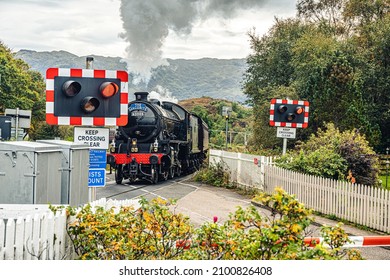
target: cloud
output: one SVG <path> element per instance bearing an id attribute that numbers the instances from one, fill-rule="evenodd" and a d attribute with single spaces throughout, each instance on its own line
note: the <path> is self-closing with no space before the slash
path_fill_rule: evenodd
<path id="1" fill-rule="evenodd" d="M 234 0 L 226 0 L 222 1 L 218 0 L 207 0 L 205 6 L 204 11 L 202 11 L 202 16 L 208 18 L 208 17 L 218 15 L 224 17 L 233 17 L 239 13 L 239 11 L 246 10 L 257 9 L 263 7 L 267 0 L 242 0 L 238 1 Z"/>
<path id="2" fill-rule="evenodd" d="M 120 36 L 128 43 L 127 52 L 127 61 L 129 66 L 129 70 L 139 73 L 147 80 L 150 78 L 150 69 L 167 63 L 162 57 L 162 48 L 170 30 L 174 31 L 177 34 L 185 35 L 191 32 L 193 22 L 197 16 L 195 1 L 167 0 L 162 1 L 160 0 L 121 0 L 120 13 L 123 23 L 124 32 Z"/>
<path id="3" fill-rule="evenodd" d="M 126 44 L 118 35 L 122 29 L 122 23 L 119 14 L 119 0 L 85 0 L 81 1 L 71 0 L 64 1 L 54 0 L 0 0 L 0 40 L 12 48 L 19 49 L 31 49 L 39 51 L 64 50 L 80 55 L 85 55 L 96 54 L 108 56 L 125 56 L 124 52 Z"/>
<path id="4" fill-rule="evenodd" d="M 216 48 L 214 54 L 218 55 L 218 45 L 223 46 L 230 45 L 232 50 L 239 48 L 241 52 L 243 47 L 234 42 L 238 36 L 247 33 L 252 26 L 248 26 L 248 20 L 244 18 L 246 24 L 232 24 L 228 22 L 238 16 L 248 15 L 252 18 L 263 15 L 267 20 L 272 19 L 267 13 L 261 12 L 262 8 L 285 3 L 289 0 L 239 0 L 190 0 L 186 1 L 178 0 L 121 0 L 120 12 L 124 31 L 121 36 L 128 44 L 126 51 L 129 71 L 139 73 L 143 81 L 147 82 L 150 77 L 150 70 L 160 65 L 164 65 L 168 63 L 163 57 L 163 50 L 167 50 L 166 46 L 167 42 L 172 50 L 189 49 L 187 37 L 198 46 L 203 42 L 205 47 L 209 41 L 210 47 Z M 193 47 L 193 54 L 198 51 Z M 196 25 L 196 32 L 192 31 Z"/>
<path id="5" fill-rule="evenodd" d="M 296 0 L 162 0 L 62 0 L 0 0 L 0 40 L 15 51 L 22 49 L 32 49 L 38 51 L 65 50 L 80 56 L 93 54 L 124 57 L 137 63 L 129 66 L 129 71 L 135 71 L 137 65 L 146 72 L 150 68 L 166 62 L 164 58 L 185 58 L 192 59 L 204 57 L 231 58 L 242 58 L 249 53 L 249 43 L 246 34 L 253 26 L 260 33 L 264 32 L 272 25 L 274 14 L 292 14 Z"/>

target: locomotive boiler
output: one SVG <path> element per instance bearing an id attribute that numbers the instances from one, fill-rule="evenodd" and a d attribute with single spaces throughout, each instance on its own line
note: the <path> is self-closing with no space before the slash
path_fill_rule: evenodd
<path id="1" fill-rule="evenodd" d="M 132 181 L 139 179 L 145 179 L 153 183 L 193 172 L 199 168 L 206 157 L 209 146 L 209 132 L 206 123 L 198 116 L 189 112 L 178 104 L 166 101 L 148 100 L 148 92 L 136 92 L 134 101 L 128 103 L 128 123 L 124 126 L 119 126 L 116 130 L 114 149 L 107 156 L 107 161 L 115 170 L 115 180 L 119 185 L 125 179 Z"/>

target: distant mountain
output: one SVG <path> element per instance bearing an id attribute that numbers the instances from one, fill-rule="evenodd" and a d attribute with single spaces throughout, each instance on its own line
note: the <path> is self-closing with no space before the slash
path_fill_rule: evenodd
<path id="1" fill-rule="evenodd" d="M 151 78 L 147 85 L 133 85 L 129 84 L 129 92 L 142 91 L 151 91 L 161 87 L 165 90 L 169 91 L 173 96 L 179 100 L 185 100 L 191 98 L 198 98 L 203 96 L 215 98 L 220 98 L 232 101 L 243 102 L 247 99 L 242 92 L 241 86 L 246 66 L 246 59 L 224 59 L 205 58 L 196 60 L 178 59 L 168 59 L 169 66 L 160 66 L 153 70 Z M 16 53 L 16 57 L 22 59 L 30 65 L 33 70 L 37 70 L 45 77 L 46 69 L 51 67 L 72 68 L 86 68 L 86 56 L 80 57 L 65 51 L 38 52 L 30 50 L 21 50 Z M 95 55 L 91 55 L 94 59 L 93 65 L 95 69 L 120 70 L 125 70 L 129 71 L 129 81 L 133 81 L 133 75 L 121 57 L 106 57 Z"/>

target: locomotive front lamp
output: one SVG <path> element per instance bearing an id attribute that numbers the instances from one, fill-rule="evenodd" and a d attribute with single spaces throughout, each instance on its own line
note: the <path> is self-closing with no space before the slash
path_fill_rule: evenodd
<path id="1" fill-rule="evenodd" d="M 157 138 L 153 144 L 153 151 L 156 152 L 158 151 L 158 143 Z"/>
<path id="2" fill-rule="evenodd" d="M 132 138 L 131 143 L 132 147 L 131 148 L 131 152 L 138 152 L 137 141 L 137 139 L 136 138 Z"/>

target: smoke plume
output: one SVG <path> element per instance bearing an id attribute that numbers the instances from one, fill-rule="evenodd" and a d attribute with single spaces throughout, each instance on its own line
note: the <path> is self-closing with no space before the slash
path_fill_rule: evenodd
<path id="1" fill-rule="evenodd" d="M 193 25 L 198 20 L 205 20 L 211 17 L 223 17 L 225 18 L 234 17 L 239 10 L 257 8 L 263 5 L 268 0 L 163 0 L 121 0 L 120 14 L 123 22 L 124 31 L 120 36 L 128 42 L 126 61 L 130 72 L 138 73 L 146 83 L 150 77 L 150 70 L 160 65 L 168 65 L 167 61 L 162 58 L 162 46 L 170 31 L 181 35 L 190 35 Z"/>
<path id="2" fill-rule="evenodd" d="M 178 99 L 172 96 L 172 93 L 167 89 L 159 85 L 157 85 L 154 90 L 151 91 L 149 95 L 149 98 L 152 99 L 157 99 L 160 101 L 169 101 L 174 103 L 178 103 Z"/>

